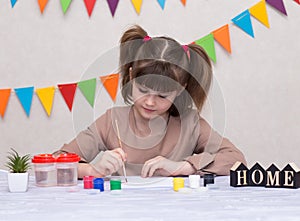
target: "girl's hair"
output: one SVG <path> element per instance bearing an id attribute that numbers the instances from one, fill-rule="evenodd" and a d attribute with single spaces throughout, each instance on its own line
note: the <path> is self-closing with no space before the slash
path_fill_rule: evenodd
<path id="1" fill-rule="evenodd" d="M 194 44 L 189 44 L 186 49 L 174 39 L 167 37 L 154 37 L 150 38 L 145 30 L 139 26 L 135 25 L 124 32 L 120 40 L 120 70 L 122 78 L 122 93 L 125 103 L 129 104 L 133 104 L 132 95 L 132 83 L 131 78 L 143 85 L 154 90 L 164 92 L 177 90 L 180 88 L 185 87 L 184 91 L 176 97 L 172 105 L 169 110 L 170 115 L 177 116 L 196 106 L 199 111 L 201 111 L 211 84 L 212 78 L 212 67 L 209 57 L 201 46 Z"/>

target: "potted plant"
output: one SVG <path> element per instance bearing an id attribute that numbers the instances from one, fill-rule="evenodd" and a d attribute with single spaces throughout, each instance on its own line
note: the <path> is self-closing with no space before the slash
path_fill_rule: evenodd
<path id="1" fill-rule="evenodd" d="M 30 162 L 31 158 L 29 154 L 22 156 L 20 156 L 18 152 L 12 148 L 11 147 L 11 151 L 7 157 L 8 161 L 7 160 L 6 166 L 9 170 L 8 177 L 8 183 L 9 191 L 12 192 L 26 192 L 28 188 L 29 176 L 29 175 L 28 171 L 30 167 Z"/>

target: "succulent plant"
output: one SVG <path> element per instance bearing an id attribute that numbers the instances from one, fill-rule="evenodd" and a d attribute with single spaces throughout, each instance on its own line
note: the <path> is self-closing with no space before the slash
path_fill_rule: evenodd
<path id="1" fill-rule="evenodd" d="M 13 173 L 26 173 L 29 169 L 30 167 L 31 157 L 29 154 L 23 155 L 25 156 L 20 156 L 18 152 L 12 148 L 11 149 L 11 153 L 10 151 L 8 157 L 7 155 L 8 160 L 6 164 L 6 167 Z"/>

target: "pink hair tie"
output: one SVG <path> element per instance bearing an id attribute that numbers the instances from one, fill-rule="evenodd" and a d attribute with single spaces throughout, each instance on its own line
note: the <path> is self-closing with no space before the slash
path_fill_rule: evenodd
<path id="1" fill-rule="evenodd" d="M 144 42 L 146 42 L 152 39 L 151 37 L 147 35 L 147 37 L 146 35 L 143 39 Z"/>
<path id="2" fill-rule="evenodd" d="M 190 62 L 190 53 L 188 45 L 182 45 L 182 47 L 187 55 L 187 56 Z"/>

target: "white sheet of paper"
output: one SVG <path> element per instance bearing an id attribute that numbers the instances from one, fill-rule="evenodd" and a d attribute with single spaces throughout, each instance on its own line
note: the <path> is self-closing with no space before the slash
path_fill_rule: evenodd
<path id="1" fill-rule="evenodd" d="M 124 189 L 129 188 L 157 188 L 168 187 L 172 188 L 173 184 L 173 178 L 171 177 L 154 177 L 144 178 L 137 176 L 128 176 L 127 178 L 128 182 L 127 183 L 123 182 L 122 184 L 122 188 Z"/>

